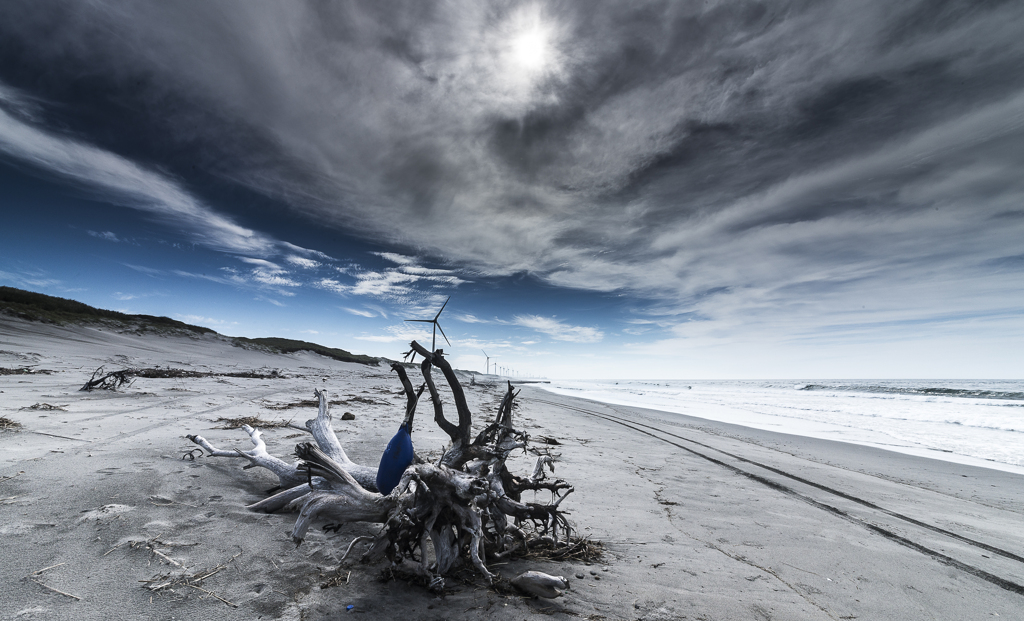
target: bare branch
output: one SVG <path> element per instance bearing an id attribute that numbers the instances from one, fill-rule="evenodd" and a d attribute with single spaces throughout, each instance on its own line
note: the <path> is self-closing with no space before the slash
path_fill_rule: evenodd
<path id="1" fill-rule="evenodd" d="M 260 431 L 244 424 L 241 428 L 249 435 L 254 447 L 251 451 L 243 451 L 235 449 L 229 451 L 217 449 L 204 438 L 198 435 L 186 435 L 188 439 L 207 450 L 210 457 L 242 457 L 249 460 L 253 465 L 263 467 L 269 470 L 279 477 L 280 487 L 287 489 L 301 484 L 306 479 L 297 472 L 297 464 L 289 464 L 268 453 Z"/>
<path id="2" fill-rule="evenodd" d="M 464 443 L 458 427 L 447 420 L 444 415 L 442 403 L 431 374 L 432 365 L 429 359 L 425 358 L 421 365 L 421 369 L 426 385 L 428 389 L 434 409 L 434 421 L 452 440 L 453 445 L 458 445 Z"/>
<path id="3" fill-rule="evenodd" d="M 458 427 L 460 440 L 464 444 L 469 444 L 472 421 L 472 414 L 469 408 L 464 392 L 458 379 L 450 365 L 443 357 L 443 351 L 439 349 L 434 352 L 430 352 L 413 340 L 410 344 L 411 348 L 441 370 L 449 385 L 459 417 Z"/>

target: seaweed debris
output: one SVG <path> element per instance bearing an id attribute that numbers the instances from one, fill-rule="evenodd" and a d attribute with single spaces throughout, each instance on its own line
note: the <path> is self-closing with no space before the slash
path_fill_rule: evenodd
<path id="1" fill-rule="evenodd" d="M 13 368 L 8 368 L 0 367 L 0 375 L 48 375 L 53 373 L 53 371 L 45 369 L 34 369 L 29 367 Z"/>
<path id="2" fill-rule="evenodd" d="M 23 427 L 22 424 L 9 418 L 0 416 L 0 431 L 11 431 L 20 429 Z"/>
<path id="3" fill-rule="evenodd" d="M 263 419 L 257 416 L 246 416 L 244 417 L 235 417 L 231 418 L 223 417 L 218 418 L 215 422 L 224 424 L 219 429 L 237 429 L 245 425 L 255 428 L 261 429 L 282 428 L 292 426 L 292 420 L 284 421 L 271 421 Z"/>

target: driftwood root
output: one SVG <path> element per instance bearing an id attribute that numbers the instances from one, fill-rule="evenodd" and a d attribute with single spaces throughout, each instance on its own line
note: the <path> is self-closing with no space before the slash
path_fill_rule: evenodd
<path id="1" fill-rule="evenodd" d="M 366 544 L 361 555 L 362 562 L 391 561 L 391 568 L 406 561 L 429 588 L 443 593 L 446 576 L 459 569 L 468 567 L 493 584 L 499 577 L 487 564 L 517 556 L 532 558 L 572 558 L 601 548 L 574 536 L 574 529 L 560 505 L 575 489 L 562 479 L 547 478 L 558 456 L 546 448 L 534 448 L 528 435 L 512 426 L 517 394 L 510 381 L 495 417 L 475 437 L 472 433 L 472 415 L 458 378 L 440 349 L 430 352 L 414 341 L 407 356 L 420 355 L 423 384 L 415 389 L 402 364 L 392 364 L 407 397 L 403 427 L 411 431 L 416 407 L 422 393 L 427 390 L 434 410 L 434 421 L 452 440 L 437 463 L 427 463 L 416 457 L 392 492 L 384 496 L 375 489 L 376 469 L 351 462 L 332 428 L 326 391 L 315 390 L 319 408 L 318 417 L 305 423 L 316 442 L 296 445 L 293 465 L 268 454 L 258 429 L 243 425 L 255 448 L 248 451 L 218 449 L 199 435 L 186 436 L 213 457 L 244 457 L 252 465 L 267 468 L 279 477 L 281 491 L 248 508 L 268 512 L 290 509 L 298 511 L 291 538 L 299 546 L 315 522 L 324 521 L 323 531 L 338 531 L 343 524 L 362 521 L 383 525 L 375 535 L 354 538 L 342 558 L 347 558 L 357 544 Z M 511 582 L 523 591 L 543 597 L 557 597 L 566 586 L 565 579 L 529 571 Z M 449 386 L 459 420 L 455 423 L 447 419 L 431 372 L 436 366 Z M 530 476 L 516 476 L 506 468 L 506 460 L 518 450 L 538 456 Z M 522 501 L 526 491 L 547 491 L 551 497 L 548 503 Z"/>

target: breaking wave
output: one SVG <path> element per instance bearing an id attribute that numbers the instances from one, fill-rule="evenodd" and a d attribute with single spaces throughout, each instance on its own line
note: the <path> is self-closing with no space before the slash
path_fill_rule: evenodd
<path id="1" fill-rule="evenodd" d="M 1009 392 L 979 389 L 965 389 L 941 387 L 911 387 L 876 385 L 817 384 L 808 384 L 804 385 L 797 385 L 797 390 L 812 391 L 833 391 L 912 395 L 935 396 L 982 399 L 1015 400 L 1024 401 L 1024 392 Z"/>

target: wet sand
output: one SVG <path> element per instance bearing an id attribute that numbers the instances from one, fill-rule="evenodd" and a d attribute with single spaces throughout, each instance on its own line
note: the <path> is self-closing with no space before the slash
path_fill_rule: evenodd
<path id="1" fill-rule="evenodd" d="M 351 538 L 376 531 L 372 524 L 352 524 L 333 534 L 314 529 L 298 549 L 288 538 L 294 516 L 254 514 L 243 509 L 276 483 L 273 476 L 222 458 L 181 459 L 193 446 L 183 435 L 198 432 L 219 446 L 249 448 L 244 432 L 220 428 L 215 419 L 248 416 L 301 423 L 315 415 L 315 407 L 285 407 L 312 398 L 313 387 L 325 387 L 335 401 L 335 429 L 353 460 L 372 465 L 400 422 L 405 402 L 396 377 L 386 368 L 336 362 L 313 354 L 276 355 L 240 349 L 219 338 L 142 336 L 86 327 L 63 328 L 0 317 L 0 367 L 50 370 L 50 374 L 0 375 L 0 415 L 22 424 L 21 430 L 0 432 L 0 542 L 6 554 L 0 569 L 2 619 L 337 619 L 352 604 L 354 615 L 414 619 L 522 619 L 541 611 L 558 618 L 655 619 L 945 619 L 1024 618 L 1024 476 L 858 446 L 761 431 L 672 414 L 561 397 L 527 385 L 520 396 L 519 427 L 560 440 L 557 474 L 577 487 L 563 505 L 581 532 L 606 545 L 604 562 L 591 565 L 525 561 L 495 566 L 506 578 L 530 568 L 570 578 L 573 588 L 557 601 L 502 595 L 472 583 L 441 599 L 400 581 L 381 582 L 382 565 L 337 562 Z M 186 368 L 217 373 L 279 368 L 284 379 L 224 377 L 141 379 L 119 392 L 76 390 L 99 365 Z M 283 458 L 309 436 L 292 427 L 265 430 L 269 451 Z M 447 437 L 421 414 L 413 435 L 418 452 L 435 455 Z M 493 415 L 501 392 L 498 386 L 466 386 L 471 406 L 478 415 Z M 341 411 L 353 412 L 355 420 L 340 421 Z"/>

